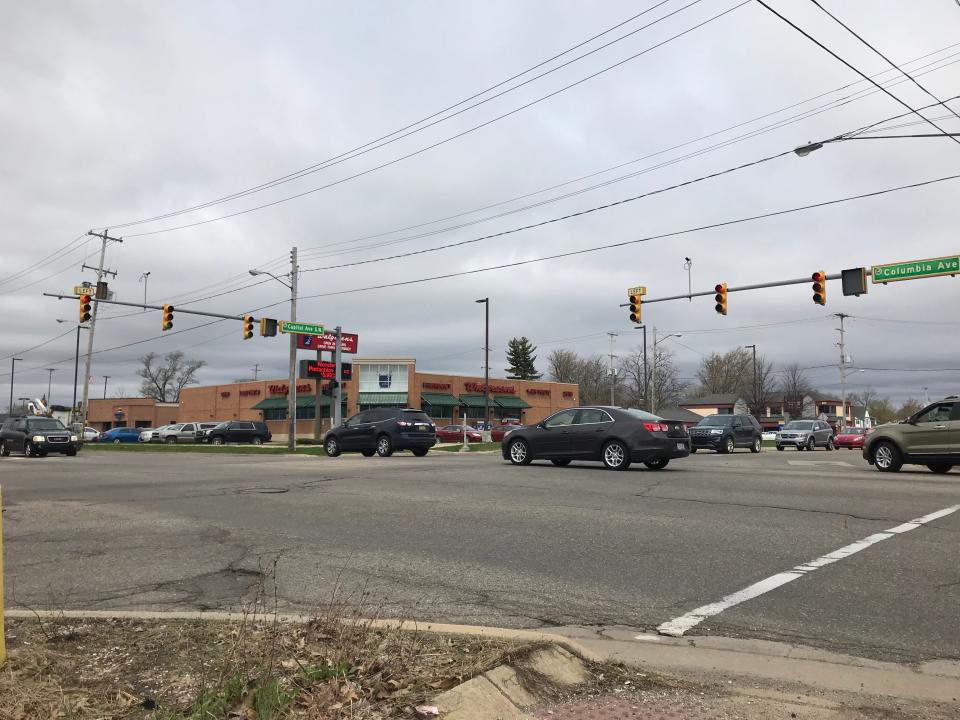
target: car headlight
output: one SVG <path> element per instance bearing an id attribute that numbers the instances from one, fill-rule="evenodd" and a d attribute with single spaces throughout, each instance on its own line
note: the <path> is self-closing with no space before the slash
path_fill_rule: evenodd
<path id="1" fill-rule="evenodd" d="M 78 436 L 76 435 L 71 435 L 70 437 L 70 441 L 73 442 L 78 442 Z"/>
<path id="2" fill-rule="evenodd" d="M 710 430 L 710 434 L 722 434 L 724 430 L 717 428 Z"/>
<path id="3" fill-rule="evenodd" d="M 45 437 L 41 435 L 36 435 L 32 437 L 32 441 L 38 443 L 44 442 L 45 441 Z"/>

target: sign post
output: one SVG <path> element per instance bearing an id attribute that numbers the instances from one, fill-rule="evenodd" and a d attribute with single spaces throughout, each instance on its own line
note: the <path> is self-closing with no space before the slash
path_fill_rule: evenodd
<path id="1" fill-rule="evenodd" d="M 884 265 L 874 265 L 871 269 L 871 279 L 874 284 L 884 284 L 891 282 L 941 276 L 949 275 L 954 276 L 960 273 L 960 255 L 902 262 Z"/>

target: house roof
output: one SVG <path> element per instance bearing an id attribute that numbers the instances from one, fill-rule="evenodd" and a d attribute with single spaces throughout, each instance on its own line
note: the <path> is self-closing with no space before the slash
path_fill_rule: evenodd
<path id="1" fill-rule="evenodd" d="M 689 410 L 676 406 L 670 406 L 658 409 L 656 414 L 665 419 L 680 422 L 698 422 L 702 420 L 703 416 Z"/>
<path id="2" fill-rule="evenodd" d="M 697 397 L 689 397 L 678 403 L 679 407 L 698 406 L 705 406 L 714 407 L 720 405 L 735 405 L 740 397 L 735 393 L 721 393 L 719 394 L 708 394 Z"/>

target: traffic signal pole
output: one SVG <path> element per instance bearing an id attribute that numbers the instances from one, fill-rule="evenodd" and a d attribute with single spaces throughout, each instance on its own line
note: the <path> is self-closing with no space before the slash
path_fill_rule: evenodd
<path id="1" fill-rule="evenodd" d="M 98 315 L 99 295 L 99 290 L 94 296 L 92 312 L 89 328 L 82 399 L 82 411 L 80 417 L 83 427 L 87 426 L 89 387 L 96 320 Z M 110 237 L 106 228 L 102 233 L 97 233 L 91 230 L 87 234 L 101 239 L 101 247 L 98 265 L 94 270 L 96 271 L 98 289 L 105 273 L 104 267 L 106 247 L 109 241 L 122 243 L 122 239 Z"/>
<path id="2" fill-rule="evenodd" d="M 785 280 L 726 288 L 726 293 L 754 290 L 775 287 L 803 284 L 808 284 L 812 281 L 810 276 L 798 279 Z M 656 298 L 643 298 L 643 305 L 658 302 L 673 301 L 695 297 L 714 296 L 716 292 L 715 288 L 707 291 Z M 842 277 L 841 273 L 825 274 L 825 280 L 838 280 Z M 630 304 L 621 304 L 621 307 L 628 307 Z"/>
<path id="3" fill-rule="evenodd" d="M 297 334 L 291 332 L 290 337 L 288 395 L 288 451 L 292 453 L 296 451 L 296 425 L 297 393 L 296 389 L 297 373 L 296 363 L 297 345 Z M 291 264 L 290 287 L 291 291 L 290 310 L 291 322 L 296 322 L 296 312 L 298 277 L 297 248 L 293 247 L 290 254 Z"/>

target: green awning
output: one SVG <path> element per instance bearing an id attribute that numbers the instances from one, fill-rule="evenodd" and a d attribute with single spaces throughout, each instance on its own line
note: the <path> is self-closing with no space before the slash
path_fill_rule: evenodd
<path id="1" fill-rule="evenodd" d="M 472 408 L 484 408 L 486 404 L 486 400 L 484 395 L 461 395 L 459 398 L 459 404 Z M 495 404 L 491 396 L 491 407 Z"/>
<path id="2" fill-rule="evenodd" d="M 498 406 L 505 409 L 525 409 L 533 407 L 521 398 L 510 396 L 495 396 L 494 399 Z"/>
<path id="3" fill-rule="evenodd" d="M 435 407 L 451 407 L 456 406 L 460 403 L 457 398 L 451 394 L 445 393 L 421 392 L 421 398 L 422 402 Z"/>
<path id="4" fill-rule="evenodd" d="M 407 393 L 389 392 L 382 393 L 376 392 L 360 392 L 358 398 L 359 405 L 406 405 L 408 401 L 407 398 Z"/>
<path id="5" fill-rule="evenodd" d="M 288 405 L 287 397 L 275 397 L 265 399 L 253 406 L 253 409 L 261 410 L 274 409 L 286 409 Z M 311 408 L 315 407 L 315 396 L 312 394 L 308 395 L 298 395 L 296 399 L 296 406 L 299 408 Z M 321 407 L 328 407 L 331 403 L 331 399 L 327 396 L 321 396 Z"/>

